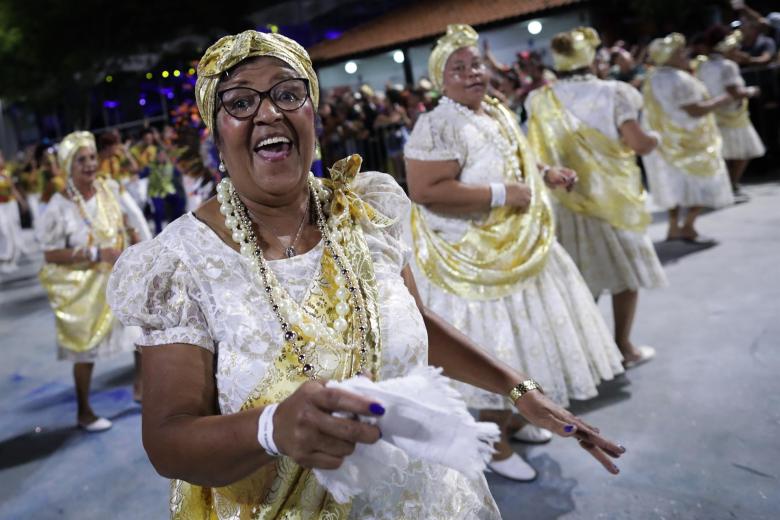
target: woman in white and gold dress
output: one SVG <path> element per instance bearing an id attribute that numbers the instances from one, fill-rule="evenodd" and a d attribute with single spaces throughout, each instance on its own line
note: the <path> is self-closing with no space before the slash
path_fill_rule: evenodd
<path id="1" fill-rule="evenodd" d="M 25 250 L 24 239 L 22 235 L 21 221 L 19 209 L 17 202 L 21 195 L 15 186 L 10 172 L 6 165 L 2 152 L 0 152 L 0 273 L 12 273 L 18 268 L 18 263 L 22 254 Z"/>
<path id="2" fill-rule="evenodd" d="M 150 236 L 145 221 L 133 219 L 140 211 L 128 194 L 119 194 L 119 187 L 115 181 L 98 178 L 98 166 L 94 135 L 88 132 L 73 132 L 59 144 L 58 156 L 62 170 L 68 174 L 67 187 L 64 193 L 56 193 L 47 205 L 36 232 L 44 253 L 45 263 L 39 276 L 55 314 L 58 359 L 74 362 L 73 372 L 78 406 L 78 425 L 89 432 L 103 431 L 111 427 L 110 421 L 95 414 L 89 402 L 89 391 L 94 362 L 121 352 L 132 351 L 141 330 L 122 326 L 109 309 L 105 294 L 112 266 L 123 250 L 142 235 Z M 135 397 L 140 398 L 139 378 L 136 372 Z"/>
<path id="3" fill-rule="evenodd" d="M 759 96 L 760 92 L 757 87 L 747 87 L 739 69 L 739 65 L 726 57 L 732 52 L 740 48 L 742 35 L 739 30 L 732 32 L 722 25 L 715 25 L 708 30 L 705 37 L 707 44 L 711 50 L 707 60 L 700 65 L 696 72 L 698 79 L 702 81 L 712 96 L 716 97 L 727 94 L 734 98 L 732 102 L 715 111 L 715 117 L 722 136 L 722 154 L 727 164 L 733 191 L 737 202 L 747 202 L 747 196 L 741 192 L 739 183 L 750 160 L 764 155 L 766 150 L 762 141 L 751 122 L 748 107 L 748 98 Z"/>
<path id="4" fill-rule="evenodd" d="M 354 394 L 324 386 L 324 379 L 343 380 L 358 372 L 377 381 L 402 376 L 427 363 L 442 365 L 448 374 L 505 395 L 523 376 L 487 358 L 429 311 L 419 306 L 401 230 L 410 206 L 405 194 L 388 174 L 358 173 L 361 160 L 355 155 L 333 166 L 330 180 L 321 182 L 309 174 L 316 144 L 314 119 L 319 96 L 317 79 L 304 48 L 282 35 L 250 31 L 222 38 L 208 49 L 199 64 L 195 96 L 203 119 L 214 133 L 225 175 L 216 197 L 173 222 L 155 239 L 130 248 L 117 263 L 108 288 L 110 304 L 125 324 L 142 326 L 144 394 L 143 427 L 145 449 L 158 472 L 173 479 L 171 501 L 172 518 L 227 519 L 421 518 L 454 519 L 497 518 L 499 514 L 483 477 L 473 480 L 442 466 L 416 461 L 405 471 L 341 504 L 316 481 L 313 470 L 338 468 L 359 444 L 377 443 L 378 427 L 355 420 L 356 415 L 375 417 L 385 414 L 382 407 Z M 617 471 L 603 450 L 618 455 L 624 452 L 529 386 L 511 398 L 529 420 L 563 434 L 588 435 L 583 445 L 611 471 Z"/>
<path id="5" fill-rule="evenodd" d="M 677 32 L 654 40 L 649 45 L 649 56 L 656 66 L 648 76 L 643 86 L 644 108 L 642 116 L 643 126 L 661 137 L 660 145 L 649 154 L 642 156 L 651 194 L 656 204 L 670 212 L 667 240 L 681 239 L 694 242 L 703 242 L 693 224 L 703 208 L 720 208 L 734 203 L 727 169 L 721 153 L 721 138 L 713 112 L 734 101 L 727 92 L 717 97 L 710 97 L 706 87 L 688 72 L 689 60 L 684 36 Z M 679 222 L 681 209 L 686 209 L 686 214 L 683 223 Z"/>
<path id="6" fill-rule="evenodd" d="M 552 53 L 559 80 L 532 93 L 527 103 L 529 114 L 529 141 L 542 162 L 562 165 L 577 171 L 578 181 L 572 191 L 555 190 L 558 239 L 578 266 L 594 297 L 606 292 L 611 293 L 615 326 L 615 339 L 628 367 L 651 359 L 655 353 L 651 346 L 635 347 L 631 341 L 630 335 L 638 300 L 638 289 L 665 286 L 667 281 L 659 260 L 646 231 L 650 216 L 645 208 L 645 196 L 635 155 L 648 153 L 657 146 L 658 139 L 644 132 L 637 121 L 643 100 L 638 91 L 627 83 L 598 79 L 591 72 L 596 50 L 601 40 L 592 28 L 579 28 L 556 36 L 552 39 Z"/>
<path id="7" fill-rule="evenodd" d="M 619 352 L 577 268 L 555 238 L 554 220 L 544 181 L 565 186 L 571 182 L 560 169 L 547 170 L 544 178 L 514 116 L 495 100 L 484 95 L 487 76 L 476 45 L 478 34 L 468 25 L 451 25 L 433 50 L 429 59 L 429 77 L 445 93 L 436 109 L 419 117 L 406 146 L 407 176 L 412 200 L 411 231 L 414 245 L 413 266 L 423 303 L 500 361 L 534 375 L 557 403 L 566 406 L 570 399 L 588 399 L 597 395 L 597 385 L 623 371 Z M 470 407 L 482 410 L 482 417 L 503 425 L 504 437 L 489 468 L 502 475 L 520 481 L 533 479 L 536 472 L 509 447 L 506 406 L 500 396 L 469 386 L 458 386 Z M 544 432 L 534 432 L 535 440 L 544 440 Z"/>

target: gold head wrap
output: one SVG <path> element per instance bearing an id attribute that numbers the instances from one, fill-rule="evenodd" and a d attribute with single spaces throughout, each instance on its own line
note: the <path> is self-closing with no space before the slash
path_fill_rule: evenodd
<path id="1" fill-rule="evenodd" d="M 59 163 L 66 176 L 70 177 L 73 158 L 80 148 L 85 147 L 90 147 L 96 150 L 96 144 L 94 136 L 91 132 L 85 131 L 77 131 L 69 134 L 63 139 L 59 145 L 57 154 Z"/>
<path id="2" fill-rule="evenodd" d="M 713 48 L 715 51 L 721 53 L 726 53 L 740 47 L 742 43 L 743 37 L 741 30 L 735 30 L 727 36 Z"/>
<path id="3" fill-rule="evenodd" d="M 558 72 L 563 72 L 575 70 L 589 66 L 595 58 L 596 50 L 601 43 L 598 33 L 592 28 L 588 27 L 579 27 L 567 33 L 560 33 L 558 35 L 569 34 L 572 40 L 572 48 L 570 52 L 562 54 L 553 49 L 552 52 L 554 63 L 554 67 Z"/>
<path id="4" fill-rule="evenodd" d="M 674 32 L 663 38 L 658 38 L 652 41 L 648 49 L 649 55 L 652 61 L 657 65 L 663 65 L 670 59 L 673 54 L 686 45 L 686 39 L 682 34 Z"/>
<path id="5" fill-rule="evenodd" d="M 263 33 L 252 30 L 248 30 L 236 35 L 225 36 L 209 47 L 199 62 L 197 70 L 198 75 L 195 92 L 197 104 L 203 121 L 213 131 L 216 121 L 216 88 L 225 72 L 248 58 L 266 56 L 278 58 L 286 63 L 296 72 L 309 80 L 311 100 L 316 109 L 319 101 L 319 84 L 309 56 L 303 47 L 291 39 L 277 33 Z"/>
<path id="6" fill-rule="evenodd" d="M 448 25 L 446 34 L 439 39 L 436 45 L 430 54 L 428 66 L 430 79 L 436 89 L 440 91 L 443 84 L 443 75 L 445 66 L 449 56 L 459 49 L 476 45 L 479 37 L 478 33 L 470 26 L 465 24 L 451 24 Z"/>

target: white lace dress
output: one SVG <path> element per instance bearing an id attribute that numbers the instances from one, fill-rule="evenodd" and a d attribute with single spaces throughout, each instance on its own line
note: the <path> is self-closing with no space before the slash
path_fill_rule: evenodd
<path id="1" fill-rule="evenodd" d="M 0 273 L 13 273 L 18 267 L 18 263 L 25 248 L 23 238 L 18 204 L 14 199 L 7 202 L 0 202 Z"/>
<path id="2" fill-rule="evenodd" d="M 739 66 L 734 62 L 725 58 L 719 54 L 712 54 L 707 61 L 701 64 L 697 71 L 697 76 L 705 85 L 712 96 L 716 97 L 726 93 L 726 88 L 731 86 L 744 87 L 745 82 L 739 70 Z M 723 157 L 728 160 L 752 159 L 763 156 L 766 150 L 762 141 L 752 124 L 750 122 L 745 126 L 734 128 L 719 126 L 723 139 Z M 726 107 L 726 111 L 737 112 L 740 108 L 741 101 L 735 101 L 733 105 Z"/>
<path id="3" fill-rule="evenodd" d="M 89 229 L 81 216 L 77 204 L 57 192 L 50 200 L 40 219 L 40 223 L 36 229 L 36 234 L 43 251 L 86 247 L 88 242 Z M 117 354 L 134 351 L 134 343 L 141 333 L 139 327 L 128 327 L 121 324 L 114 315 L 114 323 L 111 330 L 102 341 L 93 348 L 85 352 L 78 353 L 58 345 L 58 359 L 76 362 L 90 362 L 111 357 Z M 118 184 L 113 181 L 109 181 L 112 190 L 118 198 L 122 211 L 128 219 L 129 225 L 139 230 L 146 226 L 145 221 L 135 220 L 140 211 L 132 198 L 126 193 L 120 195 Z M 93 197 L 85 203 L 86 210 L 93 219 L 97 208 L 97 197 Z"/>
<path id="4" fill-rule="evenodd" d="M 109 284 L 108 296 L 113 309 L 125 324 L 142 326 L 144 333 L 138 343 L 145 348 L 164 348 L 165 344 L 184 343 L 199 346 L 214 354 L 218 403 L 222 414 L 237 413 L 282 348 L 279 328 L 256 276 L 246 259 L 229 247 L 206 225 L 189 212 L 167 226 L 154 240 L 136 245 L 124 253 L 117 264 Z M 408 261 L 410 251 L 401 236 L 401 220 L 408 215 L 411 203 L 394 180 L 386 174 L 364 172 L 352 183 L 355 192 L 384 215 L 400 219 L 397 225 L 381 230 L 365 226 L 364 231 L 373 259 L 379 293 L 381 334 L 383 343 L 381 378 L 391 378 L 406 374 L 413 367 L 427 364 L 427 333 L 421 316 L 401 277 L 401 271 Z M 358 496 L 353 503 L 352 518 L 393 519 L 403 518 L 440 519 L 500 518 L 484 477 L 472 482 L 457 472 L 443 467 L 416 462 L 408 470 L 365 495 Z M 310 251 L 292 258 L 268 262 L 280 282 L 296 300 L 301 301 L 316 277 L 323 249 L 322 242 Z"/>
<path id="5" fill-rule="evenodd" d="M 661 150 L 657 149 L 642 158 L 648 180 L 651 195 L 658 206 L 665 209 L 672 209 L 679 206 L 687 208 L 699 206 L 711 208 L 719 208 L 733 204 L 734 200 L 725 161 L 721 158 L 718 169 L 710 176 L 691 175 L 668 161 L 663 155 Z M 705 100 L 710 97 L 705 85 L 689 73 L 670 67 L 658 67 L 651 79 L 653 93 L 664 113 L 674 124 L 684 129 L 694 131 L 701 119 L 691 116 L 681 107 Z M 652 129 L 643 121 L 645 128 Z"/>
<path id="6" fill-rule="evenodd" d="M 628 290 L 661 287 L 667 285 L 667 279 L 648 234 L 615 228 L 604 220 L 583 215 L 572 211 L 560 204 L 556 204 L 558 239 L 574 260 L 595 298 L 605 292 L 613 294 Z M 584 79 L 576 77 L 568 80 L 559 80 L 552 87 L 564 107 L 583 123 L 614 139 L 619 139 L 618 126 L 629 120 L 637 120 L 643 99 L 636 89 L 625 83 L 616 81 L 601 80 L 589 76 Z"/>
<path id="7" fill-rule="evenodd" d="M 470 301 L 447 292 L 430 282 L 416 263 L 412 264 L 418 287 L 424 303 L 493 356 L 539 381 L 549 396 L 557 402 L 567 406 L 569 399 L 588 399 L 597 395 L 597 385 L 603 380 L 609 380 L 623 371 L 620 354 L 588 289 L 570 257 L 558 243 L 554 243 L 542 272 L 524 282 L 512 296 L 486 301 Z M 459 179 L 463 183 L 484 184 L 503 181 L 503 158 L 494 140 L 501 138 L 496 123 L 489 117 L 459 110 L 449 104 L 440 104 L 434 111 L 420 116 L 405 148 L 406 158 L 427 161 L 457 160 L 462 168 Z M 450 242 L 455 242 L 466 232 L 470 220 L 484 218 L 488 213 L 466 216 L 441 215 L 423 208 L 429 227 Z M 508 409 L 503 397 L 470 386 L 457 384 L 471 407 L 481 409 Z M 407 220 L 407 235 L 412 236 Z"/>

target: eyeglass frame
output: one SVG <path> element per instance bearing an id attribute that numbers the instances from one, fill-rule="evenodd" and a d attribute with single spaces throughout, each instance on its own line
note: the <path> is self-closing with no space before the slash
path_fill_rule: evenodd
<path id="1" fill-rule="evenodd" d="M 255 117 L 263 103 L 264 99 L 268 98 L 274 107 L 283 112 L 294 112 L 304 106 L 307 100 L 311 98 L 310 91 L 310 84 L 309 79 L 293 77 L 284 79 L 279 81 L 273 85 L 266 91 L 259 91 L 253 88 L 245 86 L 238 86 L 229 88 L 219 92 L 216 94 L 222 108 L 232 117 L 239 120 L 246 120 Z M 234 115 L 227 109 L 223 100 L 223 95 L 227 92 L 239 89 L 250 90 L 259 95 L 259 102 L 254 112 L 250 115 L 243 117 L 239 117 Z M 279 106 L 269 94 L 274 88 L 283 83 L 292 80 L 302 81 L 304 83 L 306 94 L 301 104 L 297 107 L 293 109 L 285 109 Z"/>

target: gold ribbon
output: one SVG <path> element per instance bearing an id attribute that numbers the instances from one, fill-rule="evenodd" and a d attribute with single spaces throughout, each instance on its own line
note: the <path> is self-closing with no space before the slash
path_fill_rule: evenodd
<path id="1" fill-rule="evenodd" d="M 726 108 L 719 109 L 714 112 L 718 128 L 719 127 L 734 129 L 747 127 L 751 124 L 747 99 L 742 99 L 737 110 L 730 110 Z"/>
<path id="2" fill-rule="evenodd" d="M 105 293 L 111 271 L 111 265 L 102 263 L 95 266 L 88 263 L 69 265 L 45 263 L 39 274 L 41 283 L 47 293 L 55 315 L 57 341 L 63 348 L 79 353 L 87 352 L 99 344 L 110 331 L 113 325 L 113 315 L 106 301 Z M 92 229 L 88 244 L 103 248 L 109 247 L 122 250 L 126 244 L 123 215 L 119 203 L 114 194 L 102 179 L 95 180 L 96 193 L 96 212 L 92 222 Z"/>
<path id="3" fill-rule="evenodd" d="M 594 129 L 581 125 L 574 125 L 552 89 L 546 85 L 531 99 L 531 116 L 528 127 L 531 145 L 542 163 L 560 165 L 576 170 L 579 179 L 571 193 L 558 189 L 553 192 L 559 202 L 574 212 L 604 220 L 616 228 L 643 232 L 651 219 L 645 208 L 645 197 L 635 153 L 619 140 L 613 139 Z"/>
<path id="4" fill-rule="evenodd" d="M 217 520 L 237 518 L 251 520 L 339 520 L 348 518 L 352 504 L 338 504 L 317 481 L 311 470 L 302 468 L 286 457 L 280 457 L 275 463 L 267 465 L 240 481 L 225 487 L 206 488 L 175 479 L 171 484 L 171 508 L 173 520 Z M 370 376 L 375 380 L 379 374 L 381 351 L 378 293 L 372 259 L 363 232 L 363 225 L 385 227 L 394 222 L 360 199 L 349 187 L 357 175 L 362 161 L 359 155 L 353 155 L 336 163 L 331 170 L 331 180 L 323 182 L 332 192 L 329 220 L 338 230 L 342 238 L 342 248 L 356 276 L 366 307 L 369 322 L 368 349 Z M 282 401 L 309 379 L 301 373 L 297 353 L 285 342 L 273 364 L 240 408 L 246 410 Z M 335 310 L 337 265 L 329 254 L 323 254 L 319 274 L 309 287 L 302 305 L 306 313 L 330 323 L 338 316 Z M 326 367 L 318 375 L 322 378 L 341 380 L 351 377 L 359 370 L 359 357 L 351 350 L 333 348 L 326 345 L 317 345 L 316 349 L 307 353 L 307 358 L 316 367 Z M 357 318 L 353 312 L 344 336 L 346 345 L 355 343 L 359 335 Z"/>
<path id="5" fill-rule="evenodd" d="M 653 92 L 652 85 L 652 79 L 655 73 L 651 73 L 645 81 L 643 88 L 645 119 L 650 128 L 660 134 L 661 140 L 658 150 L 666 161 L 690 175 L 705 177 L 712 176 L 719 170 L 721 163 L 720 149 L 722 144 L 720 134 L 713 114 L 708 114 L 698 119 L 695 128 L 687 129 L 675 124 L 665 112 Z"/>
<path id="6" fill-rule="evenodd" d="M 521 171 L 514 171 L 505 163 L 503 174 L 504 180 L 509 182 L 524 181 L 533 192 L 529 209 L 523 213 L 515 208 L 505 207 L 492 209 L 484 222 L 471 222 L 464 236 L 454 243 L 449 243 L 438 233 L 431 229 L 420 206 L 412 205 L 411 222 L 417 264 L 432 283 L 448 292 L 469 300 L 485 300 L 501 298 L 516 291 L 518 284 L 540 272 L 544 266 L 550 249 L 555 239 L 553 215 L 542 178 L 539 174 L 534 156 L 519 128 L 514 115 L 495 99 L 486 98 L 487 113 L 498 123 L 503 138 L 513 144 L 521 165 Z"/>

